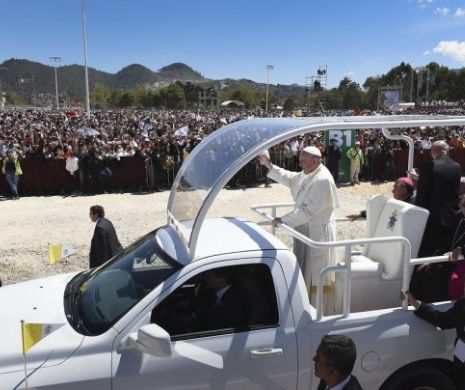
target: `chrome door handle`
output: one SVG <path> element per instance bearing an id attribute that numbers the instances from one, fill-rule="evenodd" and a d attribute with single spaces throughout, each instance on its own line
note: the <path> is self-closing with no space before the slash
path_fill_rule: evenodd
<path id="1" fill-rule="evenodd" d="M 279 356 L 283 354 L 283 349 L 279 347 L 277 348 L 266 348 L 255 350 L 250 351 L 249 357 L 252 359 L 268 358 L 273 357 Z"/>

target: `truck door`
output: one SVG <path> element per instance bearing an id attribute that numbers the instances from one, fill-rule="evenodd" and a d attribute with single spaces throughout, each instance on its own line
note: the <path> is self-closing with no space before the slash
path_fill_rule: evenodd
<path id="1" fill-rule="evenodd" d="M 113 389 L 119 390 L 164 389 L 296 389 L 297 367 L 297 350 L 294 324 L 287 293 L 287 286 L 280 265 L 272 259 L 259 259 L 246 261 L 240 260 L 218 263 L 195 269 L 195 273 L 179 279 L 173 291 L 149 309 L 146 323 L 156 323 L 171 335 L 172 355 L 167 358 L 161 358 L 134 349 L 118 351 L 116 346 L 113 352 Z M 127 333 L 138 332 L 135 327 Z"/>

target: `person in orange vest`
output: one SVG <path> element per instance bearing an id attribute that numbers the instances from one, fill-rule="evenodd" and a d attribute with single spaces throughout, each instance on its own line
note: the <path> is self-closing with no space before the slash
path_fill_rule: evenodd
<path id="1" fill-rule="evenodd" d="M 456 148 L 459 149 L 464 148 L 464 143 L 462 139 L 460 139 L 458 134 L 454 134 L 454 135 L 451 141 L 450 140 L 450 145 L 452 148 Z"/>

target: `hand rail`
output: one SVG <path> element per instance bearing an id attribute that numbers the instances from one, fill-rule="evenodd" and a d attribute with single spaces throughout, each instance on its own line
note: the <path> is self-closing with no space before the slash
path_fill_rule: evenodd
<path id="1" fill-rule="evenodd" d="M 409 147 L 408 155 L 407 172 L 407 173 L 411 171 L 413 169 L 414 153 L 414 144 L 412 138 L 406 135 L 398 135 L 392 134 L 390 133 L 390 129 L 385 128 L 381 128 L 382 132 L 385 137 L 392 140 L 401 140 L 406 141 Z"/>
<path id="2" fill-rule="evenodd" d="M 410 264 L 413 265 L 417 265 L 429 263 L 437 263 L 441 262 L 448 261 L 448 256 L 444 255 L 440 256 L 439 256 L 420 258 L 414 258 L 410 260 Z"/>
<path id="3" fill-rule="evenodd" d="M 265 208 L 271 208 L 271 214 L 272 220 L 276 218 L 277 216 L 277 208 L 290 207 L 292 207 L 296 204 L 293 202 L 289 203 L 281 203 L 267 204 L 263 204 L 256 206 L 251 206 L 251 209 L 255 211 L 254 207 Z M 272 225 L 271 226 L 271 233 L 276 236 L 276 226 Z"/>
<path id="4" fill-rule="evenodd" d="M 285 231 L 292 236 L 311 247 L 318 248 L 328 248 L 345 247 L 345 265 L 327 267 L 320 271 L 319 280 L 317 291 L 317 319 L 322 319 L 323 289 L 323 278 L 329 272 L 346 272 L 346 278 L 344 288 L 343 316 L 346 317 L 350 314 L 351 264 L 351 249 L 352 245 L 383 243 L 394 243 L 400 242 L 403 247 L 402 255 L 403 261 L 403 285 L 402 287 L 404 291 L 408 289 L 410 274 L 409 269 L 411 253 L 411 247 L 410 242 L 404 237 L 396 236 L 335 241 L 321 242 L 315 241 L 301 234 L 286 224 L 280 224 L 279 228 Z M 264 207 L 273 207 L 273 205 L 255 205 L 250 208 L 263 217 L 269 220 L 274 218 L 259 209 Z M 407 310 L 408 306 L 407 299 L 402 302 L 402 308 Z"/>

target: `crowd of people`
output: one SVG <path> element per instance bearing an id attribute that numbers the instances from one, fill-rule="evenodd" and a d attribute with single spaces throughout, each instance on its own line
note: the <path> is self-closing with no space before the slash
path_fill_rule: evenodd
<path id="1" fill-rule="evenodd" d="M 10 151 L 18 159 L 33 159 L 44 164 L 57 160 L 66 160 L 66 170 L 78 177 L 81 183 L 80 187 L 83 192 L 97 192 L 103 190 L 100 180 L 112 174 L 107 161 L 114 160 L 119 161 L 126 157 L 138 156 L 150 162 L 149 188 L 154 189 L 170 188 L 170 182 L 183 160 L 203 138 L 215 130 L 239 120 L 256 117 L 273 116 L 332 116 L 354 114 L 349 112 L 337 111 L 324 112 L 320 111 L 295 112 L 272 111 L 267 113 L 260 109 L 231 111 L 211 110 L 188 110 L 180 111 L 158 110 L 143 111 L 131 110 L 100 111 L 92 112 L 89 118 L 84 114 L 71 111 L 61 112 L 28 109 L 24 110 L 8 110 L 0 113 L 0 159 L 4 161 Z M 360 180 L 391 180 L 395 178 L 393 154 L 396 149 L 405 147 L 404 143 L 388 141 L 376 130 L 359 132 L 358 139 L 360 150 L 358 154 L 359 163 L 354 172 Z M 292 170 L 298 169 L 298 154 L 304 147 L 314 145 L 324 152 L 324 138 L 322 134 L 312 133 L 275 146 L 271 152 L 274 160 Z M 429 149 L 435 140 L 443 139 L 455 148 L 464 148 L 465 134 L 461 128 L 452 133 L 442 129 L 423 129 L 406 132 L 414 139 L 416 149 L 420 152 Z M 242 172 L 232 185 L 251 186 L 262 182 L 264 176 Z M 18 197 L 13 180 L 8 179 L 13 199 Z M 452 114 L 463 114 L 462 110 L 455 110 Z M 168 170 L 175 171 L 170 175 L 164 174 Z M 15 175 L 16 187 L 19 175 Z M 364 116 L 373 112 L 363 112 Z"/>

